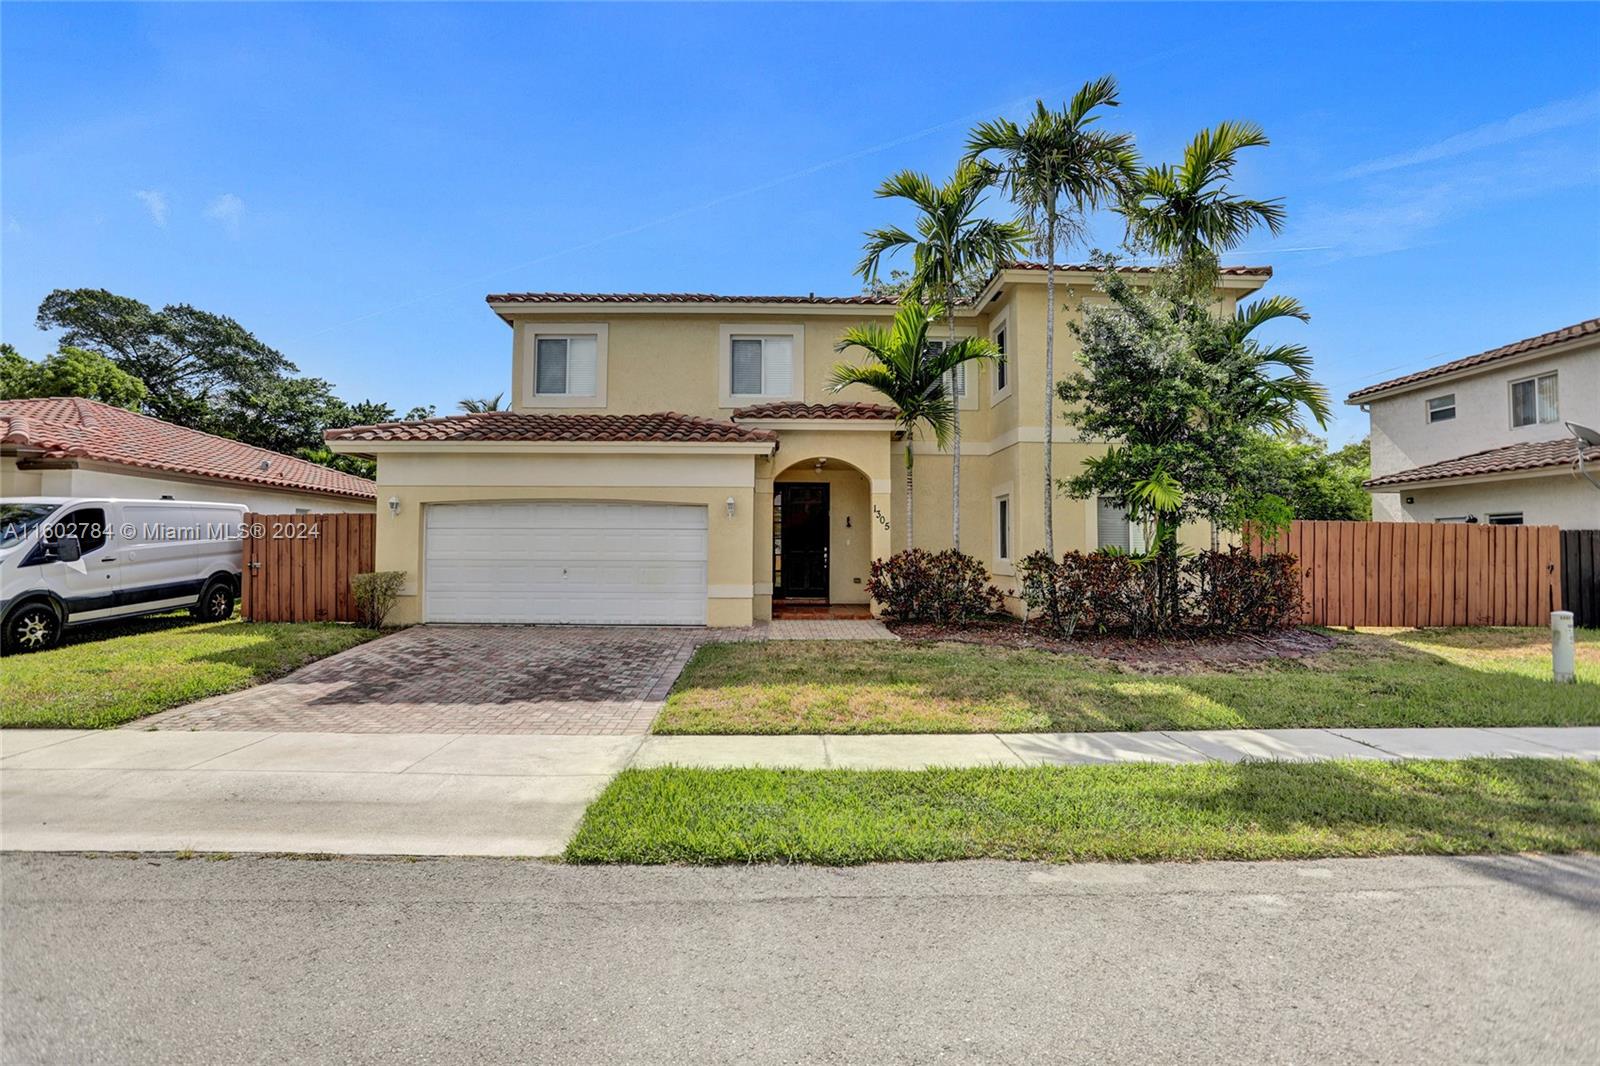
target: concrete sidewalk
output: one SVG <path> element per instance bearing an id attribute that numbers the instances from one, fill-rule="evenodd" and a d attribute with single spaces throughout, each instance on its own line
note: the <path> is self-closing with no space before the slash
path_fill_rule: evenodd
<path id="1" fill-rule="evenodd" d="M 596 794 L 624 767 L 679 765 L 871 769 L 995 765 L 1081 765 L 1125 762 L 1194 763 L 1206 761 L 1440 758 L 1533 756 L 1600 759 L 1600 728 L 1171 731 L 1120 733 L 857 736 L 609 736 L 283 733 L 228 731 L 0 731 L 0 850 L 201 851 L 517 856 L 558 855 Z"/>

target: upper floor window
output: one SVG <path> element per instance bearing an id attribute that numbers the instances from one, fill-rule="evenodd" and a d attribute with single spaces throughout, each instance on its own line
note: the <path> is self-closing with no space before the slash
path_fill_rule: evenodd
<path id="1" fill-rule="evenodd" d="M 1427 420 L 1429 424 L 1451 420 L 1456 417 L 1456 406 L 1454 393 L 1428 399 L 1426 403 Z"/>
<path id="2" fill-rule="evenodd" d="M 537 339 L 535 385 L 534 392 L 536 396 L 557 396 L 592 397 L 596 395 L 598 351 L 597 337 L 593 335 L 550 336 L 541 334 Z"/>
<path id="3" fill-rule="evenodd" d="M 793 339 L 789 336 L 756 336 L 736 335 L 731 338 L 730 352 L 731 360 L 730 382 L 732 395 L 745 397 L 786 396 L 792 391 L 794 374 L 793 357 Z"/>
<path id="4" fill-rule="evenodd" d="M 1008 386 L 1008 369 L 1006 357 L 1007 328 L 1003 325 L 994 331 L 993 340 L 998 352 L 998 357 L 995 363 L 995 384 L 997 393 L 1005 391 Z"/>
<path id="5" fill-rule="evenodd" d="M 1557 421 L 1559 416 L 1557 384 L 1557 373 L 1551 373 L 1512 382 L 1510 387 L 1511 397 L 1512 425 L 1516 427 Z"/>

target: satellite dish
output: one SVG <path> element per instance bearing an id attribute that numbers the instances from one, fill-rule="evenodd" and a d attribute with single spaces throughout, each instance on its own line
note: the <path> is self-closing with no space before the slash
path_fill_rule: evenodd
<path id="1" fill-rule="evenodd" d="M 1572 422 L 1566 422 L 1566 426 L 1573 435 L 1583 444 L 1591 447 L 1600 446 L 1600 431 Z"/>

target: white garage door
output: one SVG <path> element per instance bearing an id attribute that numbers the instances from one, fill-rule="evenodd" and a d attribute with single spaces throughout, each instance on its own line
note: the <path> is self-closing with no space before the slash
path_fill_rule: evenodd
<path id="1" fill-rule="evenodd" d="M 571 623 L 578 624 L 705 624 L 707 587 L 707 511 L 705 507 L 649 504 L 536 502 L 429 505 L 426 523 L 425 619 L 436 622 Z"/>

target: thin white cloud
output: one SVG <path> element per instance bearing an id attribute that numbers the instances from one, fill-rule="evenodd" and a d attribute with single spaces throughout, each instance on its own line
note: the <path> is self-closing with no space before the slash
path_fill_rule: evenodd
<path id="1" fill-rule="evenodd" d="M 1509 159 L 1486 160 L 1450 168 L 1438 168 L 1425 179 L 1382 181 L 1365 190 L 1360 202 L 1339 205 L 1311 204 L 1285 237 L 1299 245 L 1333 245 L 1335 257 L 1356 257 L 1401 251 L 1424 242 L 1432 231 L 1458 218 L 1496 204 L 1512 202 L 1565 189 L 1594 186 L 1600 182 L 1600 160 L 1586 150 L 1565 146 L 1526 150 Z"/>
<path id="2" fill-rule="evenodd" d="M 166 197 L 162 192 L 155 190 L 137 190 L 133 194 L 144 206 L 156 226 L 165 228 L 169 215 L 169 205 Z"/>
<path id="3" fill-rule="evenodd" d="M 206 207 L 204 213 L 206 217 L 221 224 L 231 237 L 238 237 L 245 208 L 244 200 L 232 193 L 224 193 L 213 199 Z"/>
<path id="4" fill-rule="evenodd" d="M 1364 177 L 1410 166 L 1450 158 L 1486 148 L 1514 142 L 1546 132 L 1584 124 L 1600 117 L 1600 91 L 1595 91 L 1524 111 L 1505 119 L 1481 125 L 1416 149 L 1364 162 L 1342 172 L 1339 177 L 1347 179 Z"/>

